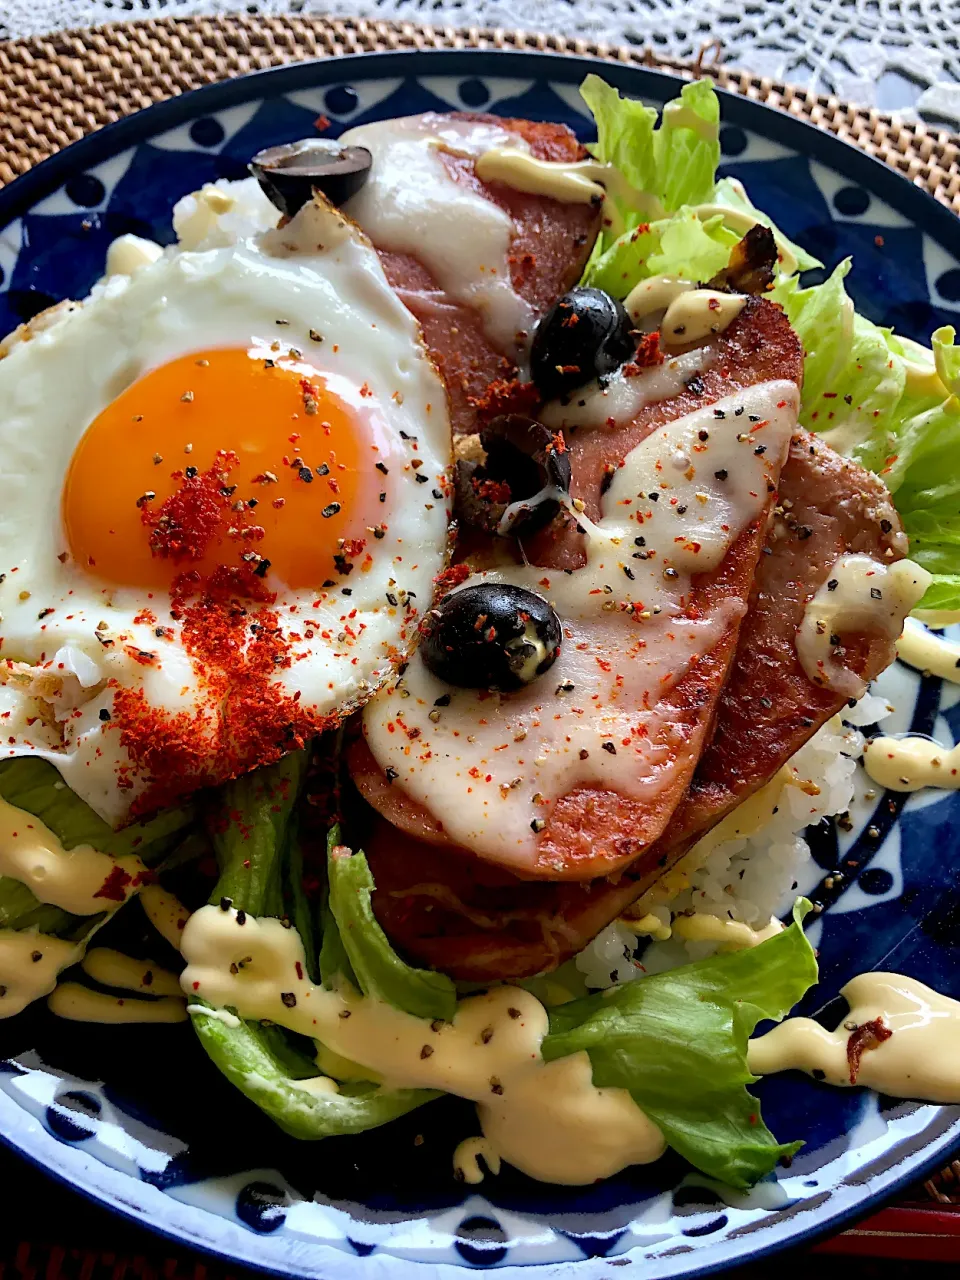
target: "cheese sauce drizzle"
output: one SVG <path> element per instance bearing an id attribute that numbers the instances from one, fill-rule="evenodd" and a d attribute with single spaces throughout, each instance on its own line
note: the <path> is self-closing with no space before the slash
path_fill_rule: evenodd
<path id="1" fill-rule="evenodd" d="M 960 1102 L 960 1003 L 911 978 L 892 973 L 872 972 L 857 976 L 840 991 L 851 1008 L 847 1018 L 832 1032 L 809 1018 L 791 1018 L 749 1044 L 748 1065 L 753 1074 L 764 1075 L 795 1068 L 838 1086 L 862 1085 L 891 1096 L 941 1103 Z"/>
<path id="2" fill-rule="evenodd" d="M 537 861 L 538 834 L 549 820 L 554 802 L 580 785 L 596 785 L 636 799 L 651 799 L 671 777 L 670 748 L 654 745 L 662 718 L 660 699 L 743 613 L 739 597 L 722 601 L 708 616 L 692 620 L 683 613 L 692 574 L 716 570 L 742 530 L 759 515 L 768 499 L 769 475 L 785 454 L 795 420 L 797 388 L 785 380 L 752 387 L 655 430 L 628 455 L 603 498 L 603 516 L 597 525 L 577 516 L 587 533 L 587 566 L 568 574 L 527 566 L 510 566 L 473 574 L 459 589 L 480 581 L 511 582 L 539 593 L 555 606 L 565 630 L 561 653 L 547 675 L 516 692 L 503 696 L 450 687 L 435 677 L 415 653 L 401 680 L 368 704 L 363 727 L 373 755 L 398 786 L 430 809 L 453 842 L 522 869 Z"/>
<path id="3" fill-rule="evenodd" d="M 960 746 L 945 748 L 933 740 L 917 735 L 907 735 L 901 738 L 880 736 L 865 743 L 863 762 L 868 776 L 879 785 L 889 790 L 910 793 L 930 786 L 950 791 L 960 788 Z"/>
<path id="4" fill-rule="evenodd" d="M 508 258 L 515 227 L 509 214 L 468 184 L 457 181 L 444 162 L 442 151 L 461 157 L 478 158 L 494 147 L 507 146 L 522 153 L 527 145 L 496 124 L 448 120 L 429 114 L 361 125 L 342 134 L 341 144 L 365 146 L 374 156 L 369 178 L 364 187 L 343 206 L 346 212 L 366 231 L 378 249 L 411 254 L 430 272 L 439 287 L 452 298 L 480 311 L 489 337 L 508 355 L 516 352 L 518 337 L 533 328 L 534 310 L 513 288 Z"/>
<path id="5" fill-rule="evenodd" d="M 931 574 L 909 559 L 888 566 L 862 553 L 841 556 L 831 568 L 827 579 L 808 603 L 796 637 L 796 651 L 804 671 L 812 683 L 827 687 L 848 697 L 860 698 L 867 686 L 860 676 L 843 665 L 841 659 L 843 634 L 866 633 L 894 639 L 899 636 L 904 615 L 921 599 L 931 580 Z"/>
<path id="6" fill-rule="evenodd" d="M 368 1068 L 390 1088 L 437 1088 L 476 1102 L 485 1148 L 538 1180 L 577 1185 L 606 1177 L 629 1165 L 656 1160 L 666 1148 L 661 1133 L 622 1089 L 594 1087 L 589 1057 L 583 1052 L 545 1064 L 539 1048 L 549 1026 L 546 1009 L 523 989 L 505 986 L 462 1000 L 452 1023 L 429 1022 L 349 989 L 327 990 L 310 983 L 300 934 L 273 918 L 239 917 L 236 910 L 207 905 L 191 915 L 181 939 L 187 965 L 181 984 L 187 995 L 233 1011 L 247 1019 L 267 1019 L 322 1043 L 330 1051 Z"/>
<path id="7" fill-rule="evenodd" d="M 960 645 L 932 632 L 916 621 L 908 618 L 902 634 L 897 642 L 897 655 L 899 659 L 916 669 L 955 683 L 960 683 Z"/>
<path id="8" fill-rule="evenodd" d="M 690 380 L 710 367 L 714 359 L 714 352 L 707 346 L 664 360 L 661 365 L 644 369 L 640 374 L 630 375 L 622 367 L 608 378 L 587 384 L 569 397 L 549 402 L 540 412 L 540 421 L 553 429 L 576 426 L 609 427 L 632 422 L 645 406 L 680 394 Z"/>

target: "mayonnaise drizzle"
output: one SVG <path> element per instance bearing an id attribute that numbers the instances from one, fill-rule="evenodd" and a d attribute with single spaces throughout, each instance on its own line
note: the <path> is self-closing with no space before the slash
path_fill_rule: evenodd
<path id="1" fill-rule="evenodd" d="M 927 738 L 916 735 L 908 735 L 902 738 L 881 736 L 865 743 L 863 762 L 868 776 L 880 786 L 893 791 L 909 793 L 929 786 L 951 791 L 960 788 L 960 745 L 949 749 Z"/>
<path id="2" fill-rule="evenodd" d="M 136 959 L 116 950 L 105 947 L 96 947 L 86 952 L 81 962 L 81 969 L 95 981 L 103 985 L 158 996 L 181 996 L 179 976 L 147 960 Z"/>
<path id="3" fill-rule="evenodd" d="M 639 322 L 650 316 L 664 311 L 682 294 L 697 289 L 694 282 L 672 276 L 665 275 L 648 278 L 639 282 L 626 297 L 623 304 L 632 320 Z"/>
<path id="4" fill-rule="evenodd" d="M 691 342 L 699 342 L 726 329 L 741 312 L 748 301 L 746 295 L 724 293 L 708 289 L 696 289 L 681 292 L 668 306 L 661 323 L 662 342 L 666 347 L 684 345 Z"/>
<path id="5" fill-rule="evenodd" d="M 141 890 L 139 900 L 147 917 L 156 930 L 175 950 L 179 951 L 183 931 L 190 913 L 176 897 L 157 884 L 150 884 Z"/>
<path id="6" fill-rule="evenodd" d="M 654 1161 L 665 1150 L 663 1136 L 623 1089 L 594 1087 L 589 1059 L 584 1052 L 544 1064 L 539 1048 L 548 1028 L 547 1011 L 529 992 L 506 985 L 460 1001 L 454 1022 L 440 1024 L 413 1017 L 384 1002 L 360 995 L 351 988 L 326 990 L 310 983 L 300 934 L 275 919 L 246 917 L 241 926 L 236 910 L 207 905 L 190 916 L 181 943 L 187 966 L 182 978 L 183 990 L 220 1008 L 227 1006 L 246 1019 L 267 1019 L 320 1042 L 335 1053 L 368 1067 L 390 1087 L 435 1088 L 475 1101 L 487 1148 L 534 1178 L 573 1185 L 590 1183 L 632 1164 Z"/>
<path id="7" fill-rule="evenodd" d="M 759 218 L 743 210 L 735 209 L 721 203 L 708 203 L 693 207 L 695 214 L 703 222 L 720 215 L 725 226 L 744 237 L 756 225 L 769 225 Z M 785 274 L 790 275 L 796 271 L 799 265 L 795 256 L 778 238 L 777 242 L 778 258 L 781 269 Z"/>
<path id="8" fill-rule="evenodd" d="M 847 697 L 859 698 L 867 688 L 862 678 L 842 664 L 837 655 L 844 634 L 863 632 L 896 639 L 900 634 L 905 616 L 922 597 L 932 578 L 925 569 L 908 559 L 888 566 L 865 554 L 849 554 L 839 558 L 830 569 L 827 579 L 808 603 L 796 637 L 796 650 L 802 666 L 811 682 L 831 689 Z"/>
<path id="9" fill-rule="evenodd" d="M 501 1165 L 500 1157 L 493 1143 L 485 1137 L 475 1136 L 464 1139 L 457 1147 L 453 1156 L 454 1175 L 469 1185 L 477 1185 L 483 1181 L 484 1173 L 478 1161 L 482 1158 L 493 1175 L 499 1174 Z"/>
<path id="10" fill-rule="evenodd" d="M 155 999 L 143 999 L 118 997 L 94 990 L 75 982 L 65 982 L 57 986 L 47 1000 L 48 1007 L 55 1015 L 68 1020 L 109 1024 L 152 1023 L 176 1023 L 188 1020 L 184 998 L 166 996 Z"/>
<path id="11" fill-rule="evenodd" d="M 658 738 L 663 724 L 662 698 L 741 615 L 745 604 L 737 597 L 723 600 L 705 617 L 692 620 L 683 614 L 691 575 L 716 569 L 745 526 L 762 511 L 795 424 L 797 388 L 785 380 L 755 386 L 658 428 L 628 455 L 603 498 L 603 517 L 597 525 L 579 516 L 587 535 L 587 565 L 568 574 L 530 566 L 508 566 L 474 574 L 459 589 L 480 582 L 509 582 L 541 594 L 555 606 L 565 630 L 560 656 L 544 677 L 503 697 L 450 686 L 436 678 L 415 652 L 402 679 L 369 702 L 363 718 L 366 740 L 382 769 L 393 769 L 394 785 L 431 810 L 454 842 L 492 860 L 525 869 L 538 860 L 538 837 L 559 798 L 579 787 L 593 785 L 641 801 L 652 801 L 673 775 L 675 756 Z"/>
<path id="12" fill-rule="evenodd" d="M 672 932 L 686 941 L 712 941 L 720 944 L 719 951 L 731 951 L 751 948 L 782 932 L 784 926 L 774 917 L 761 929 L 757 930 L 742 922 L 720 917 L 704 912 L 695 912 L 689 915 L 677 915 L 672 922 Z"/>
<path id="13" fill-rule="evenodd" d="M 506 355 L 516 353 L 518 335 L 531 330 L 536 315 L 531 306 L 513 289 L 509 258 L 515 222 L 505 210 L 467 184 L 456 181 L 445 165 L 441 151 L 477 158 L 497 146 L 523 151 L 525 143 L 496 124 L 444 119 L 430 114 L 365 124 L 349 130 L 339 140 L 345 145 L 363 145 L 373 153 L 373 163 L 367 183 L 343 208 L 366 231 L 378 249 L 411 254 L 430 272 L 439 287 L 451 298 L 479 310 L 488 335 Z"/>
<path id="14" fill-rule="evenodd" d="M 604 203 L 604 221 L 614 236 L 619 236 L 626 229 L 620 207 L 638 212 L 648 218 L 661 218 L 664 214 L 663 206 L 656 197 L 633 188 L 615 166 L 592 159 L 576 161 L 545 161 L 532 156 L 528 151 L 512 145 L 491 148 L 478 157 L 475 168 L 478 177 L 485 182 L 500 182 L 518 191 L 551 198 L 568 203 Z"/>
<path id="15" fill-rule="evenodd" d="M 163 255 L 163 248 L 158 243 L 127 232 L 113 240 L 107 250 L 105 273 L 107 277 L 118 275 L 131 276 L 141 269 L 154 263 Z"/>
<path id="16" fill-rule="evenodd" d="M 841 991 L 851 1010 L 837 1029 L 831 1032 L 807 1017 L 789 1019 L 749 1044 L 748 1065 L 753 1074 L 764 1075 L 795 1068 L 822 1078 L 832 1085 L 849 1086 L 852 1067 L 848 1055 L 848 1042 L 857 1029 L 878 1019 L 892 1035 L 862 1052 L 854 1082 L 895 1097 L 920 1099 L 940 1103 L 960 1103 L 960 1003 L 911 978 L 892 973 L 872 972 L 856 976 Z"/>
<path id="17" fill-rule="evenodd" d="M 113 910 L 140 887 L 146 867 L 134 854 L 115 859 L 86 845 L 79 845 L 68 851 L 57 837 L 39 818 L 0 799 L 0 875 L 8 876 L 25 884 L 42 903 L 54 905 L 75 915 L 91 915 Z"/>
<path id="18" fill-rule="evenodd" d="M 902 634 L 897 642 L 897 655 L 900 660 L 919 670 L 955 683 L 960 683 L 960 645 L 932 632 L 915 620 L 907 619 Z"/>
<path id="19" fill-rule="evenodd" d="M 0 1018 L 10 1017 L 20 1012 L 30 1004 L 54 990 L 59 973 L 79 961 L 83 954 L 84 944 L 72 942 L 31 930 L 0 929 Z"/>

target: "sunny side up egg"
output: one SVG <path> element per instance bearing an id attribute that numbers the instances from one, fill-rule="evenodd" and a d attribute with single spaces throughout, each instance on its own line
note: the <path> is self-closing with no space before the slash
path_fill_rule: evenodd
<path id="1" fill-rule="evenodd" d="M 212 190 L 179 208 L 181 247 L 163 252 L 129 243 L 110 256 L 112 271 L 126 263 L 130 274 L 108 276 L 86 300 L 8 341 L 0 370 L 0 749 L 7 756 L 36 752 L 55 763 L 68 785 L 113 823 L 275 758 L 360 706 L 406 655 L 445 561 L 450 510 L 450 431 L 443 385 L 425 352 L 417 323 L 388 287 L 375 252 L 355 224 L 318 198 L 280 230 L 260 203 L 248 217 L 233 197 Z"/>

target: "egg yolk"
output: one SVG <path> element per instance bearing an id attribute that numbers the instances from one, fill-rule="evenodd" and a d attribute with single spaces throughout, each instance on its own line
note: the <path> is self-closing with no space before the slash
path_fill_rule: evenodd
<path id="1" fill-rule="evenodd" d="M 304 363 L 296 352 L 286 356 L 264 350 L 222 349 L 190 354 L 150 371 L 111 402 L 87 429 L 71 459 L 61 505 L 70 555 L 78 565 L 113 585 L 164 589 L 185 569 L 207 575 L 222 565 L 251 567 L 261 578 L 270 574 L 291 589 L 316 589 L 335 575 L 344 540 L 382 517 L 374 465 L 380 456 L 366 392 Z"/>

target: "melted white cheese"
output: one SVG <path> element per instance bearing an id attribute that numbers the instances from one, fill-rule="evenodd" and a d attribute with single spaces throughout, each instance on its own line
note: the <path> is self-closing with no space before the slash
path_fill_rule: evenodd
<path id="1" fill-rule="evenodd" d="M 242 926 L 235 910 L 206 905 L 191 916 L 183 933 L 182 949 L 188 965 L 182 977 L 183 990 L 220 1008 L 228 1006 L 246 1019 L 269 1020 L 318 1041 L 334 1053 L 369 1068 L 388 1086 L 399 1088 L 436 1088 L 476 1102 L 483 1135 L 490 1146 L 484 1147 L 536 1179 L 573 1185 L 590 1183 L 630 1165 L 657 1159 L 665 1147 L 662 1135 L 624 1090 L 593 1086 L 588 1056 L 584 1052 L 544 1064 L 539 1048 L 548 1028 L 547 1011 L 530 993 L 507 985 L 461 1001 L 453 1023 L 431 1023 L 348 989 L 337 991 L 314 986 L 306 975 L 305 953 L 298 932 L 275 919 L 246 917 Z"/>
<path id="2" fill-rule="evenodd" d="M 796 650 L 803 669 L 811 682 L 831 689 L 847 697 L 859 698 L 866 689 L 865 681 L 839 661 L 837 652 L 844 634 L 862 632 L 896 639 L 900 634 L 904 618 L 924 594 L 932 578 L 927 571 L 910 560 L 902 560 L 892 565 L 886 565 L 865 554 L 849 554 L 839 558 L 832 567 L 826 580 L 808 603 L 796 637 Z"/>
<path id="3" fill-rule="evenodd" d="M 8 876 L 25 884 L 42 903 L 54 905 L 75 915 L 91 915 L 114 910 L 140 887 L 146 868 L 139 858 L 131 855 L 115 859 L 86 845 L 80 845 L 68 851 L 53 832 L 36 817 L 0 798 L 0 875 Z M 109 881 L 112 886 L 104 896 L 103 889 Z"/>
<path id="4" fill-rule="evenodd" d="M 79 961 L 83 954 L 84 944 L 71 942 L 31 930 L 18 931 L 0 928 L 0 1018 L 10 1017 L 20 1012 L 30 1004 L 54 990 L 60 972 Z"/>
<path id="5" fill-rule="evenodd" d="M 519 334 L 526 335 L 536 318 L 532 308 L 512 287 L 509 256 L 515 228 L 511 215 L 468 185 L 455 180 L 445 165 L 440 148 L 462 156 L 477 157 L 495 147 L 506 146 L 522 151 L 527 145 L 496 124 L 442 119 L 430 114 L 361 125 L 342 134 L 341 143 L 368 147 L 374 158 L 368 181 L 343 207 L 380 249 L 411 254 L 426 268 L 446 295 L 479 311 L 489 338 L 506 354 L 516 354 Z"/>
<path id="6" fill-rule="evenodd" d="M 908 735 L 902 738 L 880 736 L 866 743 L 863 761 L 868 776 L 879 785 L 890 790 L 909 793 L 929 786 L 951 791 L 960 788 L 960 746 L 949 749 L 930 739 L 915 735 Z"/>
<path id="7" fill-rule="evenodd" d="M 710 367 L 714 355 L 710 348 L 701 348 L 666 360 L 660 365 L 647 368 L 632 376 L 625 373 L 623 366 L 606 380 L 589 383 L 567 398 L 548 403 L 540 412 L 540 421 L 553 429 L 575 426 L 614 426 L 633 422 L 641 410 L 648 405 L 678 395 L 690 380 Z"/>
<path id="8" fill-rule="evenodd" d="M 856 1029 L 879 1019 L 891 1036 L 862 1052 L 854 1082 L 895 1097 L 920 1099 L 940 1103 L 960 1103 L 960 1003 L 938 993 L 914 979 L 893 973 L 873 972 L 854 977 L 840 992 L 850 1006 L 849 1014 L 832 1033 L 810 1018 L 791 1018 L 749 1044 L 748 1065 L 753 1074 L 764 1075 L 795 1068 L 814 1074 L 834 1085 L 850 1087 L 852 1068 L 848 1055 L 848 1041 Z"/>
<path id="9" fill-rule="evenodd" d="M 665 721 L 658 702 L 741 615 L 746 605 L 737 597 L 723 602 L 706 618 L 684 616 L 691 575 L 716 569 L 743 529 L 763 511 L 795 423 L 798 393 L 793 383 L 772 381 L 660 427 L 628 455 L 603 499 L 603 517 L 597 526 L 579 517 L 587 532 L 588 565 L 570 573 L 513 565 L 471 575 L 461 588 L 484 581 L 514 583 L 546 597 L 559 613 L 564 635 L 560 656 L 545 674 L 521 690 L 502 695 L 447 686 L 414 654 L 402 679 L 368 704 L 363 721 L 367 741 L 382 770 L 393 770 L 394 784 L 432 812 L 455 843 L 522 870 L 537 862 L 538 836 L 556 801 L 579 786 L 592 784 L 638 800 L 653 800 L 671 776 L 674 755 L 669 745 L 654 745 Z"/>

